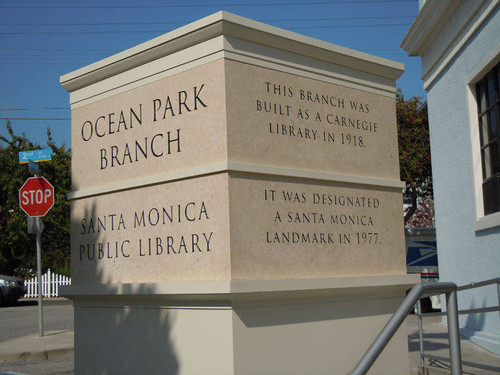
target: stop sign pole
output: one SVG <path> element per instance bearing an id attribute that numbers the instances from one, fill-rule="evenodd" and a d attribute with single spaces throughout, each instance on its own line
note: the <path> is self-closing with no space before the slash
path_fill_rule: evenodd
<path id="1" fill-rule="evenodd" d="M 43 300 L 42 291 L 42 282 L 41 277 L 42 273 L 41 266 L 41 232 L 39 229 L 41 226 L 41 221 L 40 217 L 35 217 L 35 227 L 37 228 L 36 233 L 36 244 L 37 262 L 38 296 L 38 303 L 39 309 L 38 307 L 39 327 L 39 337 L 43 337 L 44 333 L 43 328 L 43 311 L 42 298 Z"/>
<path id="2" fill-rule="evenodd" d="M 19 191 L 20 205 L 23 210 L 30 217 L 34 218 L 35 223 L 34 230 L 36 234 L 37 271 L 38 285 L 38 298 L 39 332 L 39 336 L 43 338 L 43 313 L 42 296 L 41 265 L 41 235 L 43 227 L 40 217 L 44 216 L 54 204 L 54 188 L 44 177 L 38 177 L 35 173 L 35 177 L 28 178 Z"/>

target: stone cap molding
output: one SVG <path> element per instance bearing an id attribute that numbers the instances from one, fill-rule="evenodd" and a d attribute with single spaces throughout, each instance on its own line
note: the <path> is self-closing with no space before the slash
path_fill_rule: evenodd
<path id="1" fill-rule="evenodd" d="M 249 303 L 293 303 L 303 303 L 305 299 L 327 298 L 331 300 L 348 300 L 363 298 L 378 298 L 382 295 L 391 296 L 399 296 L 420 281 L 420 275 L 405 275 L 392 275 L 294 279 L 258 280 L 222 280 L 208 281 L 141 283 L 119 284 L 88 284 L 65 286 L 60 287 L 60 294 L 76 302 L 96 302 L 101 306 L 104 301 L 134 305 L 147 301 L 152 302 L 164 303 L 187 306 L 191 303 L 196 306 L 202 303 L 225 308 L 230 307 L 232 303 L 242 304 Z"/>
<path id="2" fill-rule="evenodd" d="M 67 199 L 72 200 L 137 188 L 147 186 L 176 181 L 182 179 L 199 177 L 211 174 L 224 173 L 247 173 L 285 177 L 319 180 L 383 188 L 394 190 L 402 190 L 405 186 L 404 182 L 397 180 L 390 180 L 372 177 L 350 175 L 328 172 L 269 166 L 235 162 L 219 162 L 221 163 L 209 164 L 194 168 L 190 168 L 147 177 L 142 177 L 137 179 L 89 188 L 81 190 L 75 190 L 67 194 Z"/>
<path id="3" fill-rule="evenodd" d="M 61 85 L 68 91 L 72 93 L 102 81 L 107 80 L 126 72 L 167 56 L 172 56 L 180 52 L 223 36 L 225 40 L 222 47 L 211 45 L 212 50 L 204 48 L 201 56 L 186 56 L 185 59 L 193 61 L 221 51 L 228 52 L 225 57 L 238 58 L 238 51 L 246 50 L 244 54 L 246 59 L 252 60 L 252 51 L 244 42 L 251 42 L 253 47 L 270 49 L 277 51 L 277 60 L 282 59 L 281 53 L 287 53 L 343 67 L 347 69 L 362 72 L 372 77 L 375 86 L 383 90 L 389 90 L 388 86 L 402 75 L 404 68 L 403 64 L 326 42 L 245 18 L 227 12 L 221 11 L 132 48 L 62 76 L 60 80 Z M 308 65 L 310 61 L 302 61 L 298 64 Z M 165 64 L 161 64 L 163 71 L 167 70 Z M 321 70 L 328 72 L 323 66 Z"/>

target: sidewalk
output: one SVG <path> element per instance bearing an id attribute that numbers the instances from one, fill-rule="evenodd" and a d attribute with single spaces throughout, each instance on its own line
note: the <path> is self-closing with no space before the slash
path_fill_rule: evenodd
<path id="1" fill-rule="evenodd" d="M 34 360 L 39 360 L 50 359 L 65 354 L 74 352 L 74 331 L 50 331 L 44 333 L 44 337 L 39 337 L 38 333 L 1 342 L 0 349 L 0 363 L 10 363 Z"/>
<path id="2" fill-rule="evenodd" d="M 447 327 L 441 323 L 441 317 L 427 317 L 423 319 L 423 337 L 425 353 L 449 358 Z M 462 361 L 474 362 L 493 366 L 500 367 L 500 357 L 493 354 L 483 349 L 469 340 L 462 338 L 461 345 Z M 418 321 L 417 316 L 411 315 L 407 318 L 407 326 L 409 350 L 410 370 L 410 375 L 422 374 L 421 368 L 419 348 Z M 449 362 L 434 360 L 426 360 L 426 363 L 429 375 L 435 375 L 450 374 L 450 369 Z M 485 375 L 498 374 L 498 372 L 490 371 L 463 365 L 463 374 Z"/>

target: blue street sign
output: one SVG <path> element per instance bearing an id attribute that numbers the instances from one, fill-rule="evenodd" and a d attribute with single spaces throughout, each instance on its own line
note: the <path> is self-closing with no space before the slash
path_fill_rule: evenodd
<path id="1" fill-rule="evenodd" d="M 43 161 L 47 161 L 51 160 L 52 150 L 50 149 L 42 149 L 44 150 L 39 150 L 25 151 L 19 152 L 19 163 L 27 163 L 30 161 L 36 161 L 34 162 Z"/>

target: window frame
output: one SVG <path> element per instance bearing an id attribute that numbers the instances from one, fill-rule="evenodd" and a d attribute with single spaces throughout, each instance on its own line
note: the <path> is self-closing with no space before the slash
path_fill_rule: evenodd
<path id="1" fill-rule="evenodd" d="M 483 192 L 483 165 L 481 151 L 481 139 L 479 121 L 478 100 L 476 88 L 476 84 L 484 78 L 496 65 L 500 63 L 500 45 L 498 45 L 476 68 L 469 76 L 466 81 L 468 89 L 468 102 L 470 131 L 472 150 L 472 167 L 474 182 L 474 194 L 476 206 L 476 220 L 474 224 L 475 231 L 478 232 L 494 228 L 500 227 L 500 212 L 497 212 L 485 215 Z"/>
<path id="2" fill-rule="evenodd" d="M 488 191 L 493 194 L 496 189 L 500 189 L 500 93 L 499 85 L 500 67 L 500 61 L 475 84 L 480 142 L 482 173 L 483 201 L 484 215 L 488 215 L 500 212 L 500 201 L 498 196 L 486 194 Z"/>

